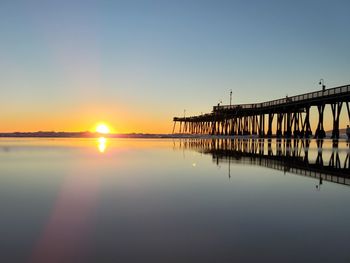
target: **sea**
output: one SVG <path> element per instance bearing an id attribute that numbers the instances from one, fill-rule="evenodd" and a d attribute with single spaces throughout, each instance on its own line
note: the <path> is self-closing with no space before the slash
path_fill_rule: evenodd
<path id="1" fill-rule="evenodd" d="M 58 263 L 81 262 L 165 262 L 309 262 L 350 262 L 350 156 L 349 143 L 345 140 L 290 140 L 246 138 L 187 138 L 149 139 L 102 138 L 0 138 L 0 262 Z"/>

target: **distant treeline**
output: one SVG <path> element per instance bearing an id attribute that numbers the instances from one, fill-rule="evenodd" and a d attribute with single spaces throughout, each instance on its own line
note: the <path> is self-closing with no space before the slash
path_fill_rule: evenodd
<path id="1" fill-rule="evenodd" d="M 86 132 L 64 132 L 44 131 L 40 131 L 36 132 L 20 132 L 4 133 L 0 133 L 0 137 L 15 137 L 38 138 L 96 138 L 100 137 L 113 138 L 172 138 L 185 137 L 187 136 L 182 136 L 170 134 L 148 134 L 140 133 L 118 134 L 103 134 L 92 132 L 84 131 Z"/>
<path id="2" fill-rule="evenodd" d="M 95 134 L 90 132 L 55 132 L 51 131 L 49 132 L 43 131 L 40 131 L 36 132 L 22 132 L 4 133 L 0 133 L 0 137 L 94 137 Z"/>
<path id="3" fill-rule="evenodd" d="M 346 128 L 341 128 L 343 129 L 339 129 L 339 133 L 342 134 L 346 134 Z M 326 133 L 332 133 L 332 130 L 328 130 L 330 131 L 326 131 Z"/>
<path id="4" fill-rule="evenodd" d="M 117 134 L 102 134 L 94 132 L 84 131 L 86 132 L 65 132 L 43 131 L 39 131 L 37 132 L 20 132 L 4 133 L 0 133 L 0 137 L 6 138 L 4 137 L 12 138 L 10 137 L 25 138 L 96 138 L 100 137 L 113 138 L 213 138 L 218 136 L 205 135 L 191 134 L 149 134 L 139 133 Z M 340 129 L 340 134 L 344 137 L 346 133 L 346 129 Z M 332 131 L 327 131 L 328 136 Z"/>

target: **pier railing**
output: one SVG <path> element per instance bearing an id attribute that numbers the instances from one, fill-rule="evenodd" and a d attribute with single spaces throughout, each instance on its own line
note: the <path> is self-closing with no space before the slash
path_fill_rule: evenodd
<path id="1" fill-rule="evenodd" d="M 246 104 L 224 105 L 214 106 L 213 109 L 214 112 L 223 110 L 240 109 L 258 109 L 268 107 L 283 105 L 290 103 L 300 102 L 308 100 L 319 99 L 326 97 L 329 97 L 334 95 L 349 94 L 350 92 L 350 85 L 342 86 L 324 90 L 313 92 L 308 93 L 300 95 L 293 96 L 261 103 Z"/>

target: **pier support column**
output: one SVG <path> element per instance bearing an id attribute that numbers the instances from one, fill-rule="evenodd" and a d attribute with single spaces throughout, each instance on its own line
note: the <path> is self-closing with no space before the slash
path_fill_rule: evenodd
<path id="1" fill-rule="evenodd" d="M 215 134 L 215 126 L 216 124 L 215 123 L 217 122 L 213 121 L 211 123 L 210 134 L 213 135 Z"/>
<path id="2" fill-rule="evenodd" d="M 277 116 L 277 123 L 276 136 L 277 138 L 281 138 L 282 137 L 282 133 L 283 119 L 284 114 L 282 113 L 278 113 Z"/>
<path id="3" fill-rule="evenodd" d="M 230 135 L 231 123 L 231 119 L 227 119 L 226 122 L 227 127 L 226 128 L 226 135 Z"/>
<path id="4" fill-rule="evenodd" d="M 236 118 L 233 118 L 231 121 L 231 135 L 235 135 L 236 124 L 235 120 L 236 122 Z"/>
<path id="5" fill-rule="evenodd" d="M 299 122 L 300 124 L 300 119 L 301 113 L 297 112 L 296 111 L 293 115 L 292 122 L 293 125 L 294 123 L 294 129 L 293 134 L 294 138 L 300 137 L 300 127 Z"/>
<path id="6" fill-rule="evenodd" d="M 236 117 L 234 118 L 233 119 L 232 134 L 233 135 L 237 135 L 237 118 Z"/>
<path id="7" fill-rule="evenodd" d="M 227 135 L 231 135 L 231 119 L 227 119 L 227 125 L 226 123 L 227 127 Z"/>
<path id="8" fill-rule="evenodd" d="M 292 132 L 292 126 L 291 119 L 292 121 L 291 114 L 292 113 L 288 112 L 285 115 L 285 123 L 284 136 L 287 138 L 291 138 Z"/>
<path id="9" fill-rule="evenodd" d="M 242 117 L 241 120 L 241 135 L 244 135 L 245 133 L 245 117 Z"/>
<path id="10" fill-rule="evenodd" d="M 261 138 L 265 136 L 265 114 L 261 114 L 260 116 L 259 131 L 259 137 L 261 137 Z"/>
<path id="11" fill-rule="evenodd" d="M 241 135 L 241 119 L 239 116 L 237 119 L 237 128 L 236 126 L 237 135 Z"/>
<path id="12" fill-rule="evenodd" d="M 343 103 L 344 102 L 336 102 L 338 103 L 331 104 L 332 111 L 333 115 L 333 125 L 332 138 L 334 139 L 338 139 L 339 137 L 339 119 Z"/>
<path id="13" fill-rule="evenodd" d="M 239 135 L 242 135 L 242 117 L 239 117 L 238 120 L 238 129 L 237 132 L 238 130 L 237 134 Z"/>
<path id="14" fill-rule="evenodd" d="M 243 135 L 247 135 L 250 133 L 248 132 L 249 126 L 249 118 L 248 116 L 244 116 L 243 119 Z"/>
<path id="15" fill-rule="evenodd" d="M 257 133 L 257 125 L 258 127 L 257 122 L 257 117 L 258 116 L 254 115 L 250 118 L 252 118 L 252 129 L 251 133 L 252 135 L 256 135 Z"/>
<path id="16" fill-rule="evenodd" d="M 250 135 L 252 130 L 251 129 L 252 124 L 252 120 L 251 116 L 247 116 L 246 119 L 247 117 L 247 122 L 246 135 Z"/>
<path id="17" fill-rule="evenodd" d="M 317 106 L 319 114 L 319 119 L 317 128 L 315 134 L 315 138 L 317 138 L 321 139 L 325 138 L 326 134 L 325 133 L 323 121 L 324 117 L 324 113 L 325 105 L 323 104 Z"/>
<path id="18" fill-rule="evenodd" d="M 310 106 L 307 106 L 305 109 L 305 118 L 302 129 L 302 136 L 305 138 L 310 138 L 308 137 L 312 136 L 312 132 L 310 122 Z"/>
<path id="19" fill-rule="evenodd" d="M 274 113 L 269 113 L 268 118 L 268 130 L 267 135 L 270 139 L 272 136 L 272 127 L 274 115 Z"/>

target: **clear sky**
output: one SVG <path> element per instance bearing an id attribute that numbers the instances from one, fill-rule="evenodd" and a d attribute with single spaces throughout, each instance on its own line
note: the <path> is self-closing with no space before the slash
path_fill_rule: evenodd
<path id="1" fill-rule="evenodd" d="M 233 89 L 233 103 L 259 102 L 316 90 L 320 88 L 317 81 L 324 77 L 327 87 L 339 86 L 350 83 L 350 1 L 324 0 L 311 1 L 255 0 L 233 1 L 214 0 L 112 1 L 65 1 L 32 1 L 1 0 L 0 7 L 0 131 L 35 131 L 40 130 L 73 131 L 91 130 L 97 122 L 105 121 L 117 132 L 144 132 L 167 133 L 172 131 L 172 116 L 182 115 L 185 108 L 188 115 L 210 112 L 212 106 L 222 100 L 224 104 L 229 102 L 229 90 Z"/>

